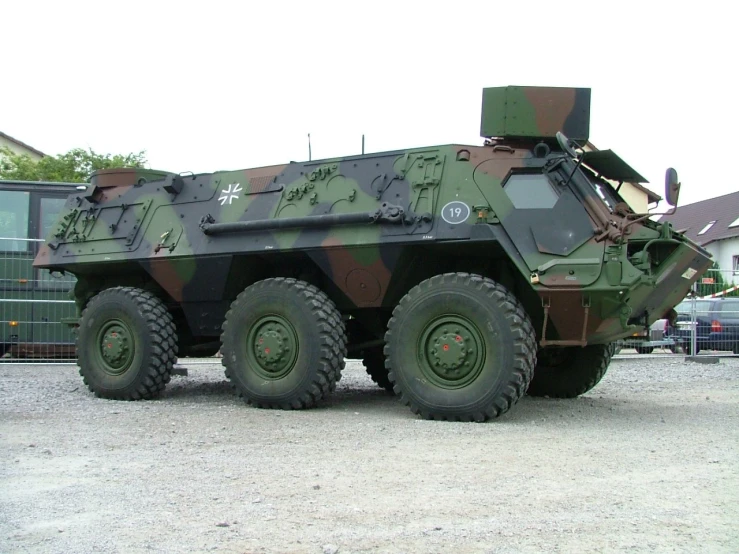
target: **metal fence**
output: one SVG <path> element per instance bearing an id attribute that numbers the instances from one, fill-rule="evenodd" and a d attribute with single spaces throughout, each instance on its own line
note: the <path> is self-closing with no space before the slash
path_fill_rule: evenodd
<path id="1" fill-rule="evenodd" d="M 615 352 L 630 348 L 641 354 L 649 354 L 660 350 L 682 355 L 739 355 L 739 284 L 739 271 L 710 269 L 694 286 L 690 294 L 676 306 L 677 319 L 674 323 L 662 318 L 652 325 L 647 336 L 634 336 L 619 342 Z"/>
<path id="2" fill-rule="evenodd" d="M 34 269 L 32 264 L 39 247 L 45 241 L 38 239 L 0 238 L 0 362 L 17 361 L 39 361 L 74 359 L 74 337 L 70 328 L 61 322 L 63 318 L 73 317 L 76 313 L 74 302 L 68 293 L 74 285 L 76 279 L 71 275 L 52 274 L 47 270 Z"/>
<path id="3" fill-rule="evenodd" d="M 678 317 L 676 325 L 672 329 L 672 334 L 680 344 L 683 351 L 690 354 L 697 354 L 714 352 L 739 354 L 739 284 L 739 271 L 710 269 L 696 284 L 692 295 L 677 306 Z"/>

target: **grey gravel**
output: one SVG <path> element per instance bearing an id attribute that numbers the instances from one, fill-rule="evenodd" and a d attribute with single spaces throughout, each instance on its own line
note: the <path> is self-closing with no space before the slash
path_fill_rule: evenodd
<path id="1" fill-rule="evenodd" d="M 371 382 L 357 362 L 350 362 L 334 396 L 317 409 L 295 412 L 259 410 L 247 406 L 233 394 L 219 365 L 184 361 L 189 376 L 175 376 L 160 400 L 141 402 L 120 402 L 97 399 L 85 389 L 73 366 L 0 366 L 0 552 L 82 553 L 205 552 L 492 552 L 738 552 L 739 544 L 739 358 L 722 358 L 717 365 L 686 363 L 681 357 L 655 356 L 616 359 L 601 384 L 583 397 L 571 400 L 523 398 L 508 415 L 485 425 L 422 421 Z"/>

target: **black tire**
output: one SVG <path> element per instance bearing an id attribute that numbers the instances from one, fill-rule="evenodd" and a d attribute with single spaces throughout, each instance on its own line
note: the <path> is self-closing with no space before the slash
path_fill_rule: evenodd
<path id="1" fill-rule="evenodd" d="M 610 349 L 608 345 L 590 345 L 585 347 L 547 347 L 539 351 L 537 358 L 538 362 L 528 392 L 529 396 L 546 396 L 554 398 L 574 398 L 594 388 L 606 373 L 611 359 Z"/>
<path id="2" fill-rule="evenodd" d="M 684 342 L 683 347 L 684 353 L 689 356 L 696 355 L 701 351 L 701 347 L 698 345 L 696 345 L 696 349 L 695 354 L 693 354 L 692 349 L 692 343 L 689 341 L 685 343 Z"/>
<path id="3" fill-rule="evenodd" d="M 644 354 L 648 355 L 653 353 L 654 347 L 650 346 L 635 346 L 635 349 L 638 354 Z"/>
<path id="4" fill-rule="evenodd" d="M 158 395 L 170 380 L 171 372 L 177 356 L 176 330 L 172 317 L 161 300 L 149 292 L 134 287 L 116 287 L 102 291 L 91 299 L 82 313 L 76 343 L 79 372 L 88 388 L 99 397 L 122 400 L 152 399 Z"/>
<path id="5" fill-rule="evenodd" d="M 385 364 L 385 358 L 382 347 L 365 350 L 362 360 L 367 373 L 375 384 L 389 392 L 393 393 L 393 385 L 388 376 L 389 372 Z"/>
<path id="6" fill-rule="evenodd" d="M 221 337 L 225 374 L 246 402 L 260 408 L 299 409 L 310 408 L 333 391 L 343 369 L 346 352 L 346 339 L 345 330 L 340 314 L 331 300 L 317 288 L 305 282 L 289 278 L 271 278 L 256 283 L 246 288 L 233 302 L 226 316 Z"/>
<path id="7" fill-rule="evenodd" d="M 427 419 L 470 421 L 482 421 L 499 416 L 509 410 L 526 391 L 534 370 L 536 349 L 535 334 L 529 318 L 520 302 L 504 287 L 488 278 L 464 273 L 451 273 L 435 276 L 422 282 L 407 293 L 393 311 L 385 337 L 386 362 L 395 392 L 413 412 Z"/>

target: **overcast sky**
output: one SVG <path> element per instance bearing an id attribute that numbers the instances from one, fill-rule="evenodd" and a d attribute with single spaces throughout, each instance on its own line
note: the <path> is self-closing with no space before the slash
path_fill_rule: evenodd
<path id="1" fill-rule="evenodd" d="M 732 166 L 720 166 L 721 159 L 734 160 L 739 124 L 736 77 L 737 52 L 736 7 L 733 2 L 557 2 L 517 1 L 333 2 L 155 2 L 3 2 L 0 12 L 3 48 L 0 88 L 0 130 L 51 155 L 79 146 L 105 153 L 146 152 L 151 167 L 173 171 L 212 172 L 308 159 L 306 133 L 311 133 L 314 159 L 360 153 L 362 133 L 369 152 L 451 143 L 479 144 L 480 89 L 487 86 L 524 85 L 591 87 L 591 140 L 599 149 L 611 148 L 651 182 L 649 186 L 662 195 L 664 168 L 677 167 L 683 185 L 680 205 L 739 190 L 739 180 Z"/>

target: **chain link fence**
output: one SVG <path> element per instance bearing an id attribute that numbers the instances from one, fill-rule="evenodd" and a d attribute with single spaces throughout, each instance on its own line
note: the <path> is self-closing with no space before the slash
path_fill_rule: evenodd
<path id="1" fill-rule="evenodd" d="M 43 239 L 0 238 L 0 362 L 34 361 L 43 362 L 74 359 L 75 354 L 73 333 L 70 327 L 61 321 L 65 318 L 75 317 L 76 313 L 75 304 L 68 294 L 76 282 L 73 275 L 52 274 L 47 270 L 32 268 L 32 262 Z"/>

